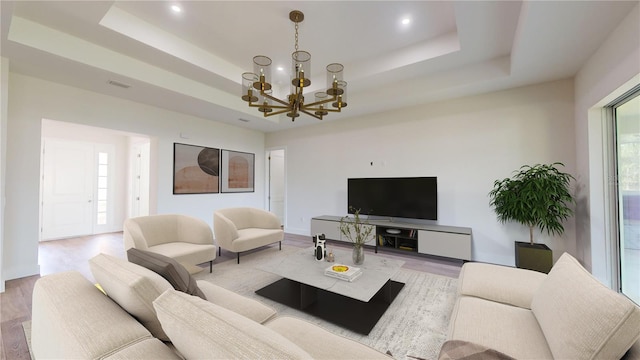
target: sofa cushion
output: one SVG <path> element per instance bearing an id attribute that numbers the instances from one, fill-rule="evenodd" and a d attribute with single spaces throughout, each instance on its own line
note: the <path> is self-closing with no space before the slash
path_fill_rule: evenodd
<path id="1" fill-rule="evenodd" d="M 473 262 L 464 263 L 460 273 L 458 285 L 458 295 L 474 296 L 489 300 L 520 307 L 530 309 L 532 298 L 538 288 L 547 275 L 539 272 L 498 265 Z"/>
<path id="2" fill-rule="evenodd" d="M 36 281 L 33 289 L 31 342 L 33 355 L 36 359 L 101 359 L 132 347 L 145 346 L 151 354 L 164 354 L 162 358 L 178 358 L 161 341 L 154 341 L 149 331 L 111 299 L 98 290 L 95 286 L 77 271 L 69 271 L 44 276 Z"/>
<path id="3" fill-rule="evenodd" d="M 161 276 L 150 270 L 122 259 L 105 254 L 100 254 L 89 260 L 92 274 L 110 298 L 112 299 L 147 328 L 154 336 L 162 340 L 168 340 L 157 318 L 152 302 L 161 294 L 168 289 L 172 289 L 171 284 Z"/>
<path id="4" fill-rule="evenodd" d="M 391 359 L 391 357 L 361 343 L 332 333 L 318 326 L 300 319 L 285 316 L 276 318 L 266 324 L 267 327 L 282 335 L 310 354 L 315 359 Z"/>
<path id="5" fill-rule="evenodd" d="M 197 282 L 200 288 L 205 294 L 208 301 L 235 312 L 259 323 L 264 323 L 276 315 L 276 311 L 272 308 L 256 300 L 238 294 L 214 284 L 199 279 Z"/>
<path id="6" fill-rule="evenodd" d="M 268 245 L 283 240 L 283 230 L 277 229 L 245 228 L 247 229 L 238 230 L 238 238 L 234 240 L 233 245 L 234 251 L 238 252 L 250 250 L 262 246 Z"/>
<path id="7" fill-rule="evenodd" d="M 197 296 L 203 299 L 207 299 L 205 295 L 198 286 L 195 280 L 186 268 L 173 259 L 163 255 L 134 248 L 130 248 L 127 252 L 127 257 L 130 262 L 144 267 L 159 274 L 169 282 L 176 290 L 184 292 L 188 294 Z"/>
<path id="8" fill-rule="evenodd" d="M 152 360 L 184 360 L 169 345 L 171 344 L 165 344 L 156 338 L 150 338 L 127 347 L 103 358 L 106 360 L 128 360 L 132 359 L 141 360 L 147 359 Z"/>
<path id="9" fill-rule="evenodd" d="M 460 296 L 457 300 L 451 315 L 447 340 L 460 340 L 480 344 L 518 359 L 551 359 L 552 355 L 545 338 L 531 310 L 470 296 Z"/>
<path id="10" fill-rule="evenodd" d="M 531 308 L 543 331 L 554 357 L 559 358 L 592 359 L 599 358 L 620 359 L 625 353 L 640 336 L 640 309 L 628 299 L 606 287 L 583 268 L 576 259 L 565 252 L 554 266 L 533 297 Z"/>
<path id="11" fill-rule="evenodd" d="M 311 358 L 309 354 L 282 336 L 266 327 L 224 308 L 196 297 L 170 289 L 157 298 L 153 303 L 161 323 L 174 345 L 183 356 L 188 359 L 227 359 L 234 358 L 257 359 L 294 359 Z"/>

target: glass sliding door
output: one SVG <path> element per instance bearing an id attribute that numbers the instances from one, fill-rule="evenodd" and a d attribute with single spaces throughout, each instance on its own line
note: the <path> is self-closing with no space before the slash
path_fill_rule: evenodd
<path id="1" fill-rule="evenodd" d="M 619 239 L 618 243 L 620 284 L 621 292 L 640 305 L 640 90 L 622 99 L 619 104 L 614 106 L 615 114 L 616 158 L 618 218 Z"/>

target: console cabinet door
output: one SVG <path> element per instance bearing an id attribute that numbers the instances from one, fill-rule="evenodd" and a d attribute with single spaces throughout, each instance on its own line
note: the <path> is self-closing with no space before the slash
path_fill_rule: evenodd
<path id="1" fill-rule="evenodd" d="M 325 239 L 336 240 L 342 240 L 339 228 L 339 221 L 331 221 L 323 220 L 311 219 L 311 236 L 318 234 L 325 234 Z"/>
<path id="2" fill-rule="evenodd" d="M 420 230 L 418 233 L 418 252 L 425 254 L 434 255 L 465 260 L 471 260 L 471 235 L 467 234 L 444 232 Z"/>

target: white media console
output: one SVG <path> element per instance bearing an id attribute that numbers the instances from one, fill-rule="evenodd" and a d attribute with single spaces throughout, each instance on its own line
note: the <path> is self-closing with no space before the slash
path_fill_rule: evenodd
<path id="1" fill-rule="evenodd" d="M 369 226 L 375 227 L 367 244 L 375 245 L 376 252 L 380 249 L 391 249 L 401 251 L 416 252 L 422 254 L 433 255 L 469 261 L 471 260 L 471 241 L 472 235 L 471 228 L 398 222 L 394 222 L 387 220 L 368 220 Z M 325 215 L 311 218 L 311 235 L 324 234 L 326 239 L 349 242 L 340 233 L 339 226 L 341 217 Z"/>

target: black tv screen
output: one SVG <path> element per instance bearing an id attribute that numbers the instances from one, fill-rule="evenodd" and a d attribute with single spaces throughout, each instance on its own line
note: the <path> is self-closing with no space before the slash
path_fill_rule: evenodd
<path id="1" fill-rule="evenodd" d="M 437 177 L 403 177 L 401 178 L 348 178 L 348 212 L 352 213 L 359 208 L 361 214 L 416 219 L 437 220 Z"/>

